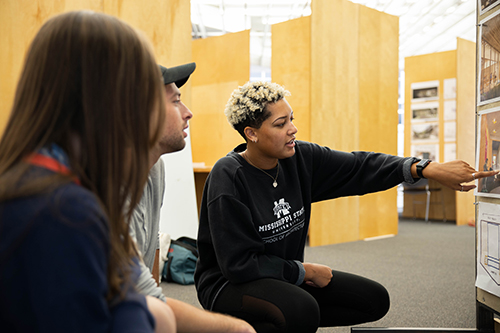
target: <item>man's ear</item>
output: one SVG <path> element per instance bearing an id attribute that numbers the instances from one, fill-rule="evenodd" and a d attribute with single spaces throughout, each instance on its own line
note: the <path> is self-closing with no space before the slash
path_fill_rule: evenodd
<path id="1" fill-rule="evenodd" d="M 245 126 L 244 132 L 247 139 L 249 141 L 256 143 L 258 139 L 255 130 L 251 127 L 247 126 L 246 128 Z"/>

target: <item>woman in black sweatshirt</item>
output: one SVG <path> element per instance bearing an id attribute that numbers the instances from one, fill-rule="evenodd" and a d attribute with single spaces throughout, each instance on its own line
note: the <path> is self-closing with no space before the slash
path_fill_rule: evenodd
<path id="1" fill-rule="evenodd" d="M 199 259 L 195 275 L 195 281 L 200 302 L 204 308 L 241 318 L 253 325 L 257 332 L 316 332 L 318 327 L 351 325 L 378 320 L 388 312 L 390 302 L 386 289 L 377 282 L 344 272 L 334 271 L 329 266 L 303 262 L 312 203 L 345 196 L 360 195 L 389 189 L 402 182 L 413 183 L 421 177 L 430 178 L 456 190 L 468 191 L 476 186 L 460 184 L 490 175 L 496 172 L 478 172 L 463 161 L 439 163 L 370 152 L 342 152 L 294 139 L 297 129 L 293 123 L 293 112 L 285 97 L 290 93 L 277 84 L 265 82 L 249 82 L 233 92 L 227 104 L 225 113 L 230 123 L 246 141 L 216 163 L 207 179 L 202 200 L 198 238 Z"/>

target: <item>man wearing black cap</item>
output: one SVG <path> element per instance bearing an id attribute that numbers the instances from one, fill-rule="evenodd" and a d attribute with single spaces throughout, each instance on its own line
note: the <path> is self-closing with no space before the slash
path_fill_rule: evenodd
<path id="1" fill-rule="evenodd" d="M 153 296 L 165 301 L 165 297 L 162 293 L 162 289 L 158 286 L 159 278 L 158 266 L 159 254 L 159 240 L 158 235 L 159 231 L 160 211 L 163 201 L 165 186 L 165 167 L 161 155 L 182 150 L 185 146 L 185 138 L 188 134 L 183 131 L 188 128 L 188 122 L 192 117 L 192 113 L 181 101 L 179 88 L 184 84 L 195 69 L 195 62 L 171 68 L 160 67 L 165 86 L 165 95 L 166 109 L 164 127 L 157 143 L 150 153 L 150 163 L 151 167 L 147 182 L 141 199 L 134 211 L 130 224 L 130 233 L 143 257 L 142 272 L 138 282 L 138 288 L 142 293 Z"/>
<path id="2" fill-rule="evenodd" d="M 159 255 L 159 237 L 158 239 L 160 214 L 165 187 L 165 169 L 161 155 L 182 150 L 185 146 L 186 130 L 193 115 L 180 99 L 181 94 L 179 88 L 186 83 L 196 67 L 195 63 L 190 63 L 170 68 L 160 67 L 165 86 L 165 98 L 166 108 L 164 127 L 156 146 L 151 150 L 150 159 L 151 170 L 141 200 L 135 209 L 130 224 L 130 233 L 143 257 L 141 264 L 141 274 L 138 281 L 137 288 L 141 293 L 155 297 L 167 303 L 174 314 L 179 332 L 215 332 L 219 333 L 228 332 L 248 333 L 255 332 L 249 324 L 239 319 L 203 310 L 177 300 L 165 297 L 157 283 L 159 279 L 158 265 Z"/>

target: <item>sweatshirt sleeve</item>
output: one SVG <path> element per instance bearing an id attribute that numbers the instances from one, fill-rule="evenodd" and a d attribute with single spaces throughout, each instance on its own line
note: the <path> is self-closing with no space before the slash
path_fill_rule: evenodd
<path id="1" fill-rule="evenodd" d="M 209 225 L 212 243 L 218 263 L 223 275 L 232 283 L 237 284 L 264 278 L 273 278 L 295 284 L 301 284 L 303 280 L 303 266 L 293 260 L 286 260 L 274 255 L 267 254 L 264 244 L 254 225 L 251 212 L 246 205 L 234 196 L 222 195 L 211 202 L 208 206 Z"/>
<path id="2" fill-rule="evenodd" d="M 380 153 L 357 151 L 351 153 L 332 150 L 327 147 L 321 147 L 312 143 L 311 150 L 305 154 L 311 153 L 313 166 L 312 179 L 312 186 L 313 202 L 346 196 L 357 195 L 361 195 L 386 190 L 395 186 L 404 181 L 411 180 L 406 169 L 411 165 L 412 158 L 406 158 Z"/>
<path id="3" fill-rule="evenodd" d="M 152 296 L 166 302 L 166 298 L 163 294 L 162 288 L 158 286 L 148 267 L 144 263 L 142 260 L 139 262 L 140 274 L 137 283 L 137 289 L 141 294 L 146 295 Z"/>

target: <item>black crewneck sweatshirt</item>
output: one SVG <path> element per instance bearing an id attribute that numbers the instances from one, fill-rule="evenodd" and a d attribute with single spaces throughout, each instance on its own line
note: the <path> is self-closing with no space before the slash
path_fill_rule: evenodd
<path id="1" fill-rule="evenodd" d="M 264 278 L 273 278 L 299 285 L 303 283 L 304 271 L 302 265 L 312 203 L 333 198 L 371 193 L 388 189 L 404 181 L 413 183 L 409 169 L 416 159 L 369 152 L 340 152 L 305 141 L 296 141 L 295 154 L 290 158 L 279 160 L 278 187 L 273 188 L 273 180 L 278 171 L 278 167 L 263 171 L 251 165 L 238 153 L 246 149 L 246 144 L 240 145 L 216 163 L 206 181 L 202 200 L 198 238 L 199 258 L 195 274 L 195 280 L 199 301 L 205 309 L 210 309 L 218 294 L 226 283 L 238 284 Z"/>

